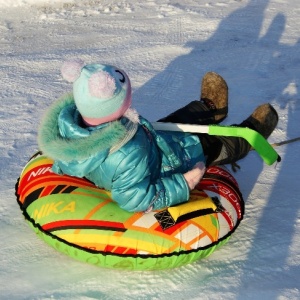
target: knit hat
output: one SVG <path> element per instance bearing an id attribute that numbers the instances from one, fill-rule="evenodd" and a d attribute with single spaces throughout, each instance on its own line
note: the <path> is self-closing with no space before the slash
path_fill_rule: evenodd
<path id="1" fill-rule="evenodd" d="M 131 104 L 131 86 L 129 78 L 125 72 L 111 65 L 93 64 L 85 64 L 82 60 L 78 59 L 67 61 L 63 64 L 61 71 L 63 78 L 69 82 L 73 82 L 73 95 L 76 106 L 86 124 L 91 126 L 95 126 L 107 122 L 116 120 L 121 117 L 130 106 Z"/>

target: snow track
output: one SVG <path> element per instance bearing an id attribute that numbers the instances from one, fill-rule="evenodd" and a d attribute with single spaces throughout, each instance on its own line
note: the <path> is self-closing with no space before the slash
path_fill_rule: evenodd
<path id="1" fill-rule="evenodd" d="M 296 0 L 230 0 L 226 1 L 190 0 L 181 1 L 169 0 L 140 1 L 94 0 L 85 1 L 21 0 L 12 1 L 0 0 L 0 76 L 1 80 L 0 133 L 0 175 L 2 188 L 0 194 L 0 299 L 9 299 L 171 299 L 175 300 L 188 299 L 300 299 L 300 228 L 299 143 L 290 144 L 277 148 L 283 161 L 275 167 L 264 165 L 259 157 L 253 152 L 240 163 L 242 169 L 235 175 L 246 200 L 246 217 L 227 245 L 216 252 L 209 258 L 175 270 L 158 272 L 122 272 L 98 268 L 77 262 L 55 251 L 38 239 L 22 218 L 14 194 L 14 184 L 27 160 L 37 149 L 36 136 L 37 126 L 44 111 L 53 100 L 70 91 L 72 86 L 61 79 L 59 71 L 64 58 L 79 57 L 88 62 L 98 61 L 117 65 L 126 70 L 132 81 L 134 107 L 143 115 L 153 121 L 199 97 L 201 77 L 208 71 L 217 71 L 227 80 L 230 92 L 230 113 L 224 124 L 237 123 L 249 115 L 256 106 L 264 102 L 271 102 L 278 111 L 280 119 L 278 126 L 270 138 L 270 143 L 300 136 L 299 125 L 300 103 L 299 94 L 300 62 L 300 2 Z"/>

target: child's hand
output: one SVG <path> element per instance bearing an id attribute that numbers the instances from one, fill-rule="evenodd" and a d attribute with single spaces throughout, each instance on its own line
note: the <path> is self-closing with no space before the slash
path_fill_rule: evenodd
<path id="1" fill-rule="evenodd" d="M 183 175 L 188 185 L 190 190 L 193 190 L 195 187 L 199 182 L 203 176 L 205 172 L 206 168 L 204 163 L 202 162 L 200 162 L 196 164 L 193 169 L 184 174 Z"/>

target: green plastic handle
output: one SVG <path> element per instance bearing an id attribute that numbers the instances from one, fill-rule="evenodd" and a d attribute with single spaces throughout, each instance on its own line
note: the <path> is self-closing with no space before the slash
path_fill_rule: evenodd
<path id="1" fill-rule="evenodd" d="M 280 162 L 281 158 L 275 150 L 262 135 L 255 131 L 249 128 L 231 126 L 209 125 L 208 135 L 227 136 L 243 137 L 258 153 L 262 158 L 266 164 L 271 165 L 275 162 Z"/>

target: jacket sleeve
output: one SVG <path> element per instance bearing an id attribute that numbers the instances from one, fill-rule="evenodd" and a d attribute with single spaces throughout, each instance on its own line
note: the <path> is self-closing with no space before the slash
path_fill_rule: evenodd
<path id="1" fill-rule="evenodd" d="M 186 181 L 181 173 L 174 174 L 169 177 L 161 177 L 151 181 L 151 174 L 148 165 L 148 160 L 141 149 L 136 149 L 123 158 L 116 169 L 111 189 L 112 197 L 124 210 L 131 211 L 144 211 L 154 209 L 159 209 L 175 205 L 180 203 L 185 202 L 189 199 L 189 190 Z"/>

